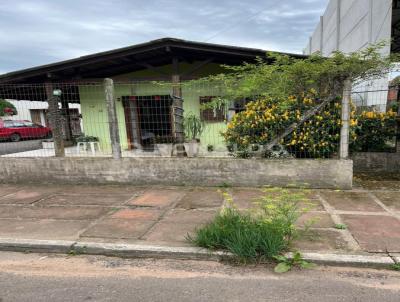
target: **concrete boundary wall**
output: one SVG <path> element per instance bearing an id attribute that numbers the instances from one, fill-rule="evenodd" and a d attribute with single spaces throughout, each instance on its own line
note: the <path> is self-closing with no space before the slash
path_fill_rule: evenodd
<path id="1" fill-rule="evenodd" d="M 369 152 L 365 152 L 361 153 L 356 153 L 351 156 L 354 162 L 354 172 L 363 172 L 386 173 L 400 173 L 400 153 Z"/>
<path id="2" fill-rule="evenodd" d="M 26 183 L 55 183 L 72 184 L 91 183 L 95 184 L 114 183 L 119 183 L 139 185 L 181 185 L 214 186 L 228 185 L 237 186 L 262 186 L 266 185 L 285 186 L 297 185 L 302 187 L 317 188 L 329 188 L 348 189 L 352 187 L 353 164 L 351 160 L 278 160 L 211 158 L 124 158 L 120 161 L 108 158 L 0 158 L 0 182 L 7 183 L 19 182 Z"/>

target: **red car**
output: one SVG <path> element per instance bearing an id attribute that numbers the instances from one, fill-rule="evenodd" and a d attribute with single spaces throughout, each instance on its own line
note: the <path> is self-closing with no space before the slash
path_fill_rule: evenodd
<path id="1" fill-rule="evenodd" d="M 41 125 L 35 124 L 27 120 L 0 120 L 0 139 L 5 140 L 3 139 L 10 140 L 13 142 L 17 142 L 22 139 L 33 138 L 47 138 L 51 137 L 51 129 L 47 127 Z"/>

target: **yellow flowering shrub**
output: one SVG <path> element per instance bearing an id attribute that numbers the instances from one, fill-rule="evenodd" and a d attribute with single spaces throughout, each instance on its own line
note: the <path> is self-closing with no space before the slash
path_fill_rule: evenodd
<path id="1" fill-rule="evenodd" d="M 360 112 L 357 117 L 357 123 L 354 127 L 354 134 L 357 138 L 351 142 L 351 151 L 385 151 L 392 147 L 388 146 L 388 142 L 393 141 L 396 134 L 396 119 L 397 113 L 390 108 L 387 112 L 367 111 Z"/>
<path id="2" fill-rule="evenodd" d="M 292 124 L 301 120 L 304 113 L 317 105 L 316 101 L 311 97 L 305 97 L 300 100 L 294 97 L 290 97 L 283 103 L 267 98 L 254 101 L 247 104 L 244 111 L 236 114 L 228 125 L 227 129 L 223 134 L 227 144 L 236 146 L 238 152 L 242 152 L 251 148 L 251 145 L 265 145 Z M 339 102 L 333 102 L 321 112 L 315 115 L 298 127 L 280 143 L 288 152 L 296 157 L 301 157 L 320 158 L 327 157 L 337 151 L 340 136 L 341 118 L 341 107 Z M 352 119 L 351 124 L 357 123 L 355 119 Z M 354 116 L 354 110 L 351 115 Z"/>
<path id="3" fill-rule="evenodd" d="M 301 120 L 304 113 L 316 106 L 318 101 L 311 97 L 305 97 L 301 99 L 290 97 L 284 102 L 279 102 L 269 98 L 260 99 L 247 104 L 244 111 L 237 113 L 229 123 L 223 135 L 228 146 L 240 156 L 248 157 L 254 147 L 267 144 L 291 125 Z M 279 142 L 290 155 L 299 158 L 327 158 L 338 152 L 340 138 L 341 120 L 341 107 L 340 100 L 333 102 L 299 126 L 289 135 Z M 387 140 L 395 135 L 396 113 L 391 110 L 385 113 L 371 111 L 357 114 L 352 106 L 350 117 L 350 142 L 352 151 L 371 151 L 371 145 L 376 152 L 384 147 Z"/>

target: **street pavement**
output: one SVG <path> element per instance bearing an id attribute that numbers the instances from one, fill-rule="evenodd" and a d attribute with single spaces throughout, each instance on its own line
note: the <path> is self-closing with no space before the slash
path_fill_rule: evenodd
<path id="1" fill-rule="evenodd" d="M 42 147 L 42 140 L 22 140 L 24 141 L 14 142 L 4 141 L 0 141 L 0 155 L 22 152 L 39 149 L 43 148 Z"/>
<path id="2" fill-rule="evenodd" d="M 194 302 L 225 301 L 264 301 L 345 302 L 398 302 L 400 294 L 400 273 L 396 271 L 347 268 L 318 267 L 312 270 L 296 270 L 280 275 L 273 272 L 271 267 L 263 265 L 253 266 L 234 266 L 222 263 L 202 261 L 156 260 L 146 259 L 125 259 L 95 256 L 67 256 L 39 254 L 30 254 L 2 252 L 0 256 L 0 302 L 47 301 L 126 301 L 177 302 L 190 301 Z"/>
<path id="3" fill-rule="evenodd" d="M 22 185 L 0 184 L 0 238 L 58 240 L 67 240 L 79 242 L 122 243 L 156 245 L 173 247 L 190 246 L 186 239 L 189 234 L 212 219 L 220 210 L 224 202 L 222 190 L 229 192 L 238 208 L 244 210 L 251 208 L 255 200 L 264 194 L 260 188 L 229 188 L 165 187 L 143 187 L 116 185 L 91 186 L 85 185 Z M 350 191 L 328 190 L 312 190 L 307 193 L 311 210 L 300 218 L 298 225 L 301 228 L 313 221 L 309 231 L 294 242 L 294 248 L 305 251 L 350 253 L 392 253 L 395 257 L 400 251 L 400 182 L 382 182 L 380 186 L 375 181 L 371 184 L 363 184 Z M 339 229 L 337 225 L 345 225 L 345 229 Z"/>

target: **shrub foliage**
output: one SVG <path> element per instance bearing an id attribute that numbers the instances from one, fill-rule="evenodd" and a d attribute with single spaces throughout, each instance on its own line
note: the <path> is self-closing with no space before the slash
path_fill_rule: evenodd
<path id="1" fill-rule="evenodd" d="M 317 105 L 318 99 L 311 97 L 304 97 L 300 99 L 290 96 L 285 102 L 279 102 L 269 98 L 264 98 L 248 103 L 243 111 L 235 115 L 223 134 L 227 144 L 236 146 L 236 154 L 240 156 L 247 156 L 254 145 L 265 145 L 278 134 L 295 122 L 300 121 L 304 113 Z M 340 138 L 341 118 L 341 107 L 340 100 L 332 102 L 321 111 L 302 124 L 279 143 L 294 157 L 321 158 L 329 157 L 335 154 L 338 150 Z M 388 143 L 396 134 L 396 113 L 391 110 L 385 112 L 365 111 L 357 114 L 352 107 L 350 125 L 351 151 L 384 151 Z M 268 156 L 269 152 L 263 155 Z"/>
<path id="2" fill-rule="evenodd" d="M 300 203 L 306 203 L 305 192 L 293 193 L 286 189 L 272 188 L 265 190 L 265 195 L 255 202 L 256 206 L 249 211 L 241 212 L 235 207 L 229 194 L 224 194 L 228 204 L 214 219 L 212 222 L 199 229 L 197 229 L 193 237 L 188 236 L 189 241 L 198 246 L 211 249 L 219 249 L 229 251 L 238 257 L 241 262 L 256 261 L 260 260 L 273 259 L 277 255 L 288 249 L 292 241 L 296 234 L 295 224 L 299 217 L 306 209 L 300 207 Z"/>
<path id="3" fill-rule="evenodd" d="M 17 113 L 17 111 L 14 105 L 6 100 L 0 99 L 0 116 L 5 116 L 16 115 Z"/>

